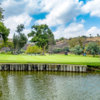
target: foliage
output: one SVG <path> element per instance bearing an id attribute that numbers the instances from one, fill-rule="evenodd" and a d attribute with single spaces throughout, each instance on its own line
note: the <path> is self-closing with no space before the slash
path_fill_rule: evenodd
<path id="1" fill-rule="evenodd" d="M 3 17 L 4 17 L 2 13 L 3 13 L 3 10 L 0 6 L 0 21 L 2 21 Z"/>
<path id="2" fill-rule="evenodd" d="M 21 24 L 17 26 L 17 28 L 16 32 L 20 34 L 24 29 L 25 28 L 23 24 Z"/>
<path id="3" fill-rule="evenodd" d="M 56 39 L 56 42 L 61 41 L 65 39 L 66 38 L 62 37 L 58 39 Z"/>
<path id="4" fill-rule="evenodd" d="M 13 40 L 14 48 L 15 52 L 20 52 L 21 48 L 25 47 L 24 46 L 27 42 L 27 36 L 26 38 L 25 34 L 22 33 L 23 29 L 24 29 L 24 25 L 22 24 L 21 24 L 17 26 L 17 31 L 19 34 L 18 35 L 14 34 L 13 36 Z"/>
<path id="5" fill-rule="evenodd" d="M 5 43 L 7 41 L 10 30 L 4 26 L 4 25 L 1 21 L 0 24 L 0 35 L 3 39 Z"/>
<path id="6" fill-rule="evenodd" d="M 22 34 L 19 35 L 18 44 L 19 49 L 23 48 L 24 46 L 27 42 L 27 36 L 26 38 L 25 34 L 20 33 Z"/>
<path id="7" fill-rule="evenodd" d="M 0 51 L 0 54 L 4 54 L 11 55 L 13 53 L 10 51 L 6 52 L 2 51 L 1 53 Z"/>
<path id="8" fill-rule="evenodd" d="M 69 47 L 66 47 L 62 48 L 55 48 L 53 51 L 53 53 L 58 53 L 65 52 L 69 52 Z"/>
<path id="9" fill-rule="evenodd" d="M 64 47 L 63 50 L 65 52 L 69 52 L 69 47 Z"/>
<path id="10" fill-rule="evenodd" d="M 7 28 L 5 26 L 2 21 L 3 17 L 4 17 L 2 13 L 3 13 L 3 10 L 0 6 L 0 38 L 1 36 L 5 44 L 6 40 L 7 41 L 10 30 Z"/>
<path id="11" fill-rule="evenodd" d="M 36 46 L 30 46 L 30 44 L 27 48 L 26 53 L 29 54 L 40 54 L 42 51 L 43 50 L 39 47 L 35 45 Z"/>
<path id="12" fill-rule="evenodd" d="M 13 41 L 14 49 L 16 50 L 18 47 L 18 35 L 15 35 L 14 33 L 13 37 Z"/>
<path id="13" fill-rule="evenodd" d="M 89 42 L 86 50 L 88 53 L 93 55 L 94 56 L 97 54 L 99 54 L 100 50 L 98 45 L 96 45 L 98 44 L 94 42 L 90 42 L 90 44 Z"/>
<path id="14" fill-rule="evenodd" d="M 11 51 L 14 47 L 13 42 L 9 42 L 9 41 L 6 43 L 7 47 L 11 48 L 10 49 Z"/>
<path id="15" fill-rule="evenodd" d="M 27 42 L 27 36 L 26 38 L 25 34 L 20 33 L 20 35 L 15 35 L 14 33 L 13 40 L 14 48 L 17 52 L 21 50 L 21 47 L 22 49 Z"/>
<path id="16" fill-rule="evenodd" d="M 69 39 L 69 43 L 70 47 L 75 47 L 76 45 L 80 45 L 82 48 L 84 45 L 84 43 L 86 39 L 86 37 L 82 37 L 84 36 L 80 37 L 74 38 Z"/>
<path id="17" fill-rule="evenodd" d="M 70 49 L 71 52 L 75 54 L 79 55 L 83 53 L 83 50 L 80 45 L 76 45 L 75 47 Z"/>
<path id="18" fill-rule="evenodd" d="M 3 47 L 7 47 L 11 50 L 9 51 L 12 51 L 14 47 L 13 48 L 13 43 L 8 41 L 5 43 L 0 44 L 0 49 L 2 49 Z"/>
<path id="19" fill-rule="evenodd" d="M 50 37 L 49 35 L 48 46 L 48 51 L 49 53 L 53 53 L 53 47 L 56 43 L 55 38 L 54 40 L 54 36 L 53 33 Z"/>
<path id="20" fill-rule="evenodd" d="M 32 29 L 31 33 L 28 34 L 28 37 L 32 37 L 31 42 L 35 42 L 35 44 L 43 49 L 43 56 L 45 52 L 45 49 L 47 49 L 49 45 L 49 40 L 51 36 L 53 40 L 54 38 L 53 33 L 52 32 L 46 24 L 45 25 L 43 24 L 41 25 L 33 25 L 32 27 L 33 31 Z"/>
<path id="21" fill-rule="evenodd" d="M 52 51 L 55 53 L 59 53 L 63 51 L 63 49 L 59 48 L 57 48 Z"/>

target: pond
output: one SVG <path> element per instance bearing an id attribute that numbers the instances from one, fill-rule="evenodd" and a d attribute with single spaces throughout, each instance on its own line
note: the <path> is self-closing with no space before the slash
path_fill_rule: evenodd
<path id="1" fill-rule="evenodd" d="M 61 72 L 0 72 L 0 100 L 100 100 L 100 74 L 98 73 L 79 73 Z"/>

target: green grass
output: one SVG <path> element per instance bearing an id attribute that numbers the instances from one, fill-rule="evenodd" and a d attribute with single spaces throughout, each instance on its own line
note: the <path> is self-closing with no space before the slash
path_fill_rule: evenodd
<path id="1" fill-rule="evenodd" d="M 34 56 L 28 55 L 8 55 L 0 54 L 0 63 L 50 63 L 65 64 L 72 64 L 85 65 L 100 66 L 100 58 L 99 57 L 85 56 L 87 57 L 75 55 L 67 55 L 69 56 L 65 55 L 48 55 L 44 56 L 40 55 L 42 56 L 38 55 L 36 56 L 32 55 Z"/>

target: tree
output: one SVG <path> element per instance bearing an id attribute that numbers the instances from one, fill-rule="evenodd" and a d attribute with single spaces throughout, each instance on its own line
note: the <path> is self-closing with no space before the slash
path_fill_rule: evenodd
<path id="1" fill-rule="evenodd" d="M 94 56 L 97 54 L 99 54 L 99 47 L 96 42 L 90 42 L 90 44 L 89 42 L 86 50 L 88 53 L 93 55 Z"/>
<path id="2" fill-rule="evenodd" d="M 99 33 L 98 35 L 97 33 L 97 37 L 100 37 Z"/>
<path id="3" fill-rule="evenodd" d="M 7 28 L 5 26 L 2 21 L 3 17 L 2 12 L 3 14 L 3 10 L 0 6 L 0 37 L 3 39 L 4 43 L 7 41 L 10 30 Z"/>
<path id="4" fill-rule="evenodd" d="M 65 52 L 69 52 L 69 47 L 64 47 L 63 50 Z"/>
<path id="5" fill-rule="evenodd" d="M 40 54 L 42 52 L 42 48 L 39 47 L 35 45 L 36 46 L 30 46 L 30 44 L 27 48 L 26 53 L 29 54 Z"/>
<path id="6" fill-rule="evenodd" d="M 21 33 L 24 29 L 25 28 L 23 24 L 21 24 L 17 26 L 17 28 L 16 32 L 20 34 L 21 34 Z"/>
<path id="7" fill-rule="evenodd" d="M 18 37 L 15 33 L 13 36 L 13 40 L 14 50 L 17 50 L 18 46 Z"/>
<path id="8" fill-rule="evenodd" d="M 70 47 L 75 47 L 76 45 L 80 45 L 82 48 L 84 46 L 86 39 L 86 37 L 77 37 L 75 38 L 69 39 L 69 43 Z"/>
<path id="9" fill-rule="evenodd" d="M 92 34 L 89 34 L 91 39 L 92 35 Z"/>
<path id="10" fill-rule="evenodd" d="M 7 29 L 1 21 L 0 24 L 0 35 L 3 39 L 4 43 L 5 42 L 8 40 L 8 36 L 10 31 L 8 28 Z"/>
<path id="11" fill-rule="evenodd" d="M 49 48 L 49 53 L 51 53 L 52 55 L 53 51 L 53 47 L 56 43 L 55 38 L 54 40 L 54 35 L 52 34 L 47 38 L 49 38 L 48 43 L 48 47 L 49 45 L 48 50 Z"/>
<path id="12" fill-rule="evenodd" d="M 45 51 L 48 47 L 49 46 L 48 43 L 49 45 L 49 40 L 50 38 L 49 37 L 53 36 L 53 33 L 52 32 L 46 24 L 41 24 L 43 25 L 34 25 L 33 24 L 31 33 L 28 34 L 28 37 L 32 37 L 31 42 L 35 42 L 35 44 L 43 49 L 43 56 L 45 52 Z"/>
<path id="13" fill-rule="evenodd" d="M 22 33 L 23 29 L 24 29 L 24 25 L 22 24 L 21 24 L 17 26 L 17 30 L 15 31 L 19 34 L 18 35 L 14 34 L 13 36 L 13 40 L 14 48 L 15 52 L 19 52 L 21 49 L 21 48 L 25 47 L 24 46 L 27 42 L 27 36 L 26 38 L 25 34 Z"/>
<path id="14" fill-rule="evenodd" d="M 0 6 L 0 21 L 2 21 L 3 17 L 4 17 L 2 13 L 3 13 L 3 10 Z M 1 4 L 0 3 L 0 5 L 1 5 Z"/>
<path id="15" fill-rule="evenodd" d="M 8 48 L 9 46 L 10 51 L 14 51 L 13 50 L 14 47 L 13 42 L 9 42 L 9 40 L 6 44 Z"/>
<path id="16" fill-rule="evenodd" d="M 52 51 L 55 53 L 59 53 L 63 52 L 63 49 L 61 48 L 56 48 Z"/>
<path id="17" fill-rule="evenodd" d="M 19 44 L 18 45 L 19 49 L 23 48 L 24 46 L 27 42 L 27 37 L 25 36 L 26 35 L 21 33 L 19 36 L 19 40 L 18 38 L 19 42 L 18 41 Z"/>
<path id="18" fill-rule="evenodd" d="M 80 45 L 76 45 L 75 47 L 70 49 L 71 52 L 75 54 L 79 55 L 83 53 L 83 50 Z"/>

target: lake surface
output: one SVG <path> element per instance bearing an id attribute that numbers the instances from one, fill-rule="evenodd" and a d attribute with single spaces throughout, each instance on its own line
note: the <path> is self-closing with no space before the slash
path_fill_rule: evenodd
<path id="1" fill-rule="evenodd" d="M 0 100 L 100 100 L 100 74 L 96 73 L 78 73 L 60 72 L 0 72 Z"/>

